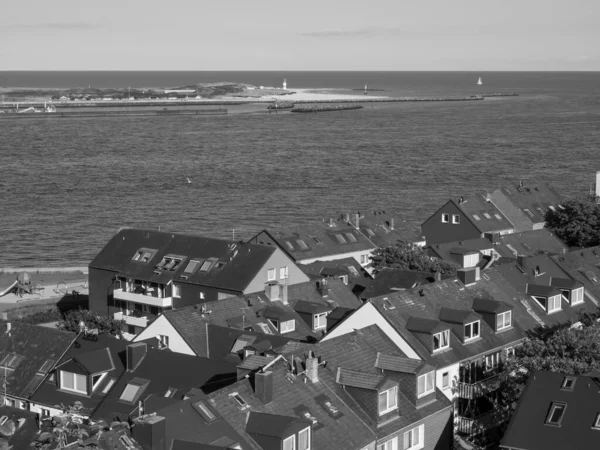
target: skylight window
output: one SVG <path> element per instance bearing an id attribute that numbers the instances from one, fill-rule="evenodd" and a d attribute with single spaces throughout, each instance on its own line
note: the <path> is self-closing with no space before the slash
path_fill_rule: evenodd
<path id="1" fill-rule="evenodd" d="M 370 228 L 365 228 L 365 230 L 369 236 L 370 237 L 375 237 L 375 235 L 374 231 Z"/>
<path id="2" fill-rule="evenodd" d="M 595 429 L 600 430 L 600 413 L 598 413 L 595 420 L 593 427 Z"/>
<path id="3" fill-rule="evenodd" d="M 288 249 L 293 251 L 294 249 L 293 244 L 289 241 L 284 241 L 284 242 Z"/>
<path id="4" fill-rule="evenodd" d="M 106 385 L 102 390 L 102 394 L 107 394 L 108 392 L 112 387 L 115 384 L 116 380 L 115 378 L 111 378 Z"/>
<path id="5" fill-rule="evenodd" d="M 133 402 L 141 388 L 141 386 L 136 384 L 130 383 L 128 383 L 126 387 L 124 389 L 119 399 L 119 400 L 131 403 Z"/>
<path id="6" fill-rule="evenodd" d="M 486 279 L 484 280 L 490 281 L 490 277 L 486 274 L 482 274 L 482 278 Z"/>
<path id="7" fill-rule="evenodd" d="M 561 389 L 572 391 L 574 387 L 576 379 L 573 377 L 567 377 L 569 376 L 565 377 L 562 384 Z"/>
<path id="8" fill-rule="evenodd" d="M 560 426 L 566 410 L 567 404 L 559 402 L 553 402 L 546 420 L 546 425 Z"/>
<path id="9" fill-rule="evenodd" d="M 396 307 L 390 302 L 388 298 L 384 298 L 383 301 L 384 310 L 385 309 L 390 310 L 394 310 Z"/>
<path id="10" fill-rule="evenodd" d="M 346 244 L 347 242 L 341 234 L 334 234 L 334 236 L 340 245 L 341 244 Z"/>
<path id="11" fill-rule="evenodd" d="M 462 290 L 464 289 L 464 285 L 458 280 L 453 280 L 453 283 L 457 289 Z"/>
<path id="12" fill-rule="evenodd" d="M 315 236 L 310 236 L 316 244 L 322 243 L 322 241 L 319 237 Z"/>
<path id="13" fill-rule="evenodd" d="M 537 207 L 536 210 L 542 215 L 544 215 L 544 212 L 542 208 L 541 207 Z"/>
<path id="14" fill-rule="evenodd" d="M 473 214 L 473 218 L 478 221 L 482 220 L 481 219 L 477 214 Z"/>
<path id="15" fill-rule="evenodd" d="M 549 209 L 550 209 L 554 212 L 556 212 L 556 208 L 552 205 L 549 205 Z"/>
<path id="16" fill-rule="evenodd" d="M 192 404 L 192 406 L 208 423 L 215 421 L 217 418 L 215 414 L 210 410 L 204 401 L 197 401 Z"/>
<path id="17" fill-rule="evenodd" d="M 298 239 L 300 240 L 296 240 L 296 243 L 299 245 L 300 249 L 304 250 L 308 250 L 309 248 L 307 244 L 306 244 L 304 240 Z"/>
<path id="18" fill-rule="evenodd" d="M 242 408 L 246 408 L 248 405 L 246 401 L 236 392 L 229 394 L 229 396 Z"/>
<path id="19" fill-rule="evenodd" d="M 10 353 L 4 358 L 0 364 L 0 366 L 5 367 L 9 369 L 14 369 L 18 364 L 20 360 L 19 356 L 15 353 Z"/>
<path id="20" fill-rule="evenodd" d="M 490 219 L 491 220 L 492 218 L 489 213 L 485 212 L 483 214 L 486 219 Z"/>
<path id="21" fill-rule="evenodd" d="M 565 210 L 565 209 L 562 205 L 559 204 L 557 205 L 559 209 L 560 207 L 561 210 Z"/>
<path id="22" fill-rule="evenodd" d="M 594 283 L 597 283 L 598 281 L 596 276 L 593 272 L 588 270 L 589 271 L 585 271 L 586 276 Z"/>
<path id="23" fill-rule="evenodd" d="M 307 420 L 311 421 L 313 425 L 317 425 L 318 424 L 318 420 L 313 416 L 311 414 L 309 411 L 304 411 L 306 412 L 302 413 L 302 417 L 306 419 Z"/>
<path id="24" fill-rule="evenodd" d="M 501 221 L 502 219 L 502 218 L 499 214 L 495 213 L 494 215 L 497 220 Z"/>
<path id="25" fill-rule="evenodd" d="M 55 360 L 51 359 L 47 359 L 43 364 L 39 370 L 38 373 L 40 373 L 44 374 L 48 372 L 55 362 Z"/>
<path id="26" fill-rule="evenodd" d="M 142 248 L 137 251 L 132 258 L 133 261 L 136 261 L 146 263 L 151 259 L 156 251 L 156 250 Z"/>
<path id="27" fill-rule="evenodd" d="M 344 234 L 349 242 L 354 243 L 358 242 L 357 241 L 356 237 L 351 233 L 344 233 Z"/>
<path id="28" fill-rule="evenodd" d="M 357 270 L 354 266 L 350 265 L 349 264 L 348 269 L 352 275 L 356 276 L 360 275 L 359 274 Z"/>
<path id="29" fill-rule="evenodd" d="M 214 261 L 209 260 L 205 260 L 200 268 L 201 273 L 202 272 L 208 272 L 212 266 Z"/>
<path id="30" fill-rule="evenodd" d="M 185 269 L 184 268 L 184 273 L 189 274 L 193 273 L 196 269 L 200 263 L 200 261 L 196 260 L 191 260 L 187 265 Z"/>
<path id="31" fill-rule="evenodd" d="M 168 271 L 174 271 L 178 268 L 181 263 L 183 259 L 182 257 L 177 257 L 172 255 L 168 255 L 163 257 L 159 264 L 156 267 L 156 268 Z"/>
<path id="32" fill-rule="evenodd" d="M 524 209 L 524 213 L 525 212 L 531 217 L 533 217 L 534 216 L 532 212 L 528 209 Z"/>

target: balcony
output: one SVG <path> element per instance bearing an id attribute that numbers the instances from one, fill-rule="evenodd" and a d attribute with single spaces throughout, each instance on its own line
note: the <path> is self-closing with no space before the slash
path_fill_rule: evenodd
<path id="1" fill-rule="evenodd" d="M 113 314 L 114 320 L 124 320 L 125 324 L 134 326 L 138 327 L 147 328 L 149 320 L 147 316 L 138 317 L 131 315 L 127 315 L 122 312 L 118 312 Z"/>
<path id="2" fill-rule="evenodd" d="M 172 307 L 172 297 L 167 297 L 161 298 L 146 294 L 140 293 L 125 292 L 123 289 L 115 289 L 113 295 L 115 299 L 139 303 L 162 308 L 167 307 Z"/>

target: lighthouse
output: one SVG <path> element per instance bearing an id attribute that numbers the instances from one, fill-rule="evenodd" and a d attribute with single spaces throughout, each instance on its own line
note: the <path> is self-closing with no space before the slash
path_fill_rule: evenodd
<path id="1" fill-rule="evenodd" d="M 287 89 L 287 85 L 285 77 L 283 81 L 283 87 L 281 87 L 285 90 Z"/>

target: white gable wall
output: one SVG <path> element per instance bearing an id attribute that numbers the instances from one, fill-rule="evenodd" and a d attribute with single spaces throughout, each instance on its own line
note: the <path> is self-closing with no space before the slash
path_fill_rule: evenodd
<path id="1" fill-rule="evenodd" d="M 370 303 L 366 303 L 350 316 L 324 337 L 321 341 L 326 341 L 352 332 L 356 329 L 361 329 L 375 324 L 410 358 L 421 360 L 419 356 L 402 336 L 394 329 L 374 306 Z"/>
<path id="2" fill-rule="evenodd" d="M 196 356 L 195 352 L 194 352 L 164 315 L 161 315 L 151 324 L 139 334 L 132 341 L 137 342 L 162 335 L 168 336 L 169 344 L 169 349 L 174 352 Z"/>

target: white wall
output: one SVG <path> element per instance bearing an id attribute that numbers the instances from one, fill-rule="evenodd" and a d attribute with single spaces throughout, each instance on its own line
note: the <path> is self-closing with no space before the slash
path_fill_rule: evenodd
<path id="1" fill-rule="evenodd" d="M 40 418 L 42 418 L 42 408 L 46 409 L 50 411 L 50 417 L 52 417 L 63 413 L 63 411 L 59 409 L 58 409 L 45 405 L 30 403 L 30 411 L 36 413 L 40 415 Z"/>
<path id="2" fill-rule="evenodd" d="M 436 386 L 449 400 L 453 400 L 453 388 L 458 381 L 459 371 L 459 363 L 453 365 L 442 368 L 438 368 L 436 371 Z M 444 373 L 448 372 L 449 378 L 449 387 L 445 389 L 442 388 L 442 378 Z"/>
<path id="3" fill-rule="evenodd" d="M 333 261 L 346 258 L 354 258 L 362 267 L 371 263 L 370 259 L 367 259 L 367 264 L 361 264 L 360 259 L 361 255 L 366 255 L 371 256 L 374 249 L 369 250 L 364 250 L 353 252 L 340 254 L 328 255 L 315 258 L 311 258 L 299 260 L 298 261 L 299 264 L 310 264 L 316 261 Z"/>
<path id="4" fill-rule="evenodd" d="M 133 342 L 138 342 L 147 339 L 155 337 L 159 335 L 166 335 L 169 339 L 169 349 L 174 352 L 196 356 L 195 352 L 193 351 L 163 314 L 161 315 L 150 325 L 135 338 Z"/>
<path id="5" fill-rule="evenodd" d="M 394 329 L 374 306 L 370 303 L 366 303 L 341 323 L 330 333 L 326 334 L 322 341 L 326 341 L 352 332 L 356 329 L 361 329 L 375 324 L 410 358 L 422 360 L 419 356 L 402 336 Z"/>

